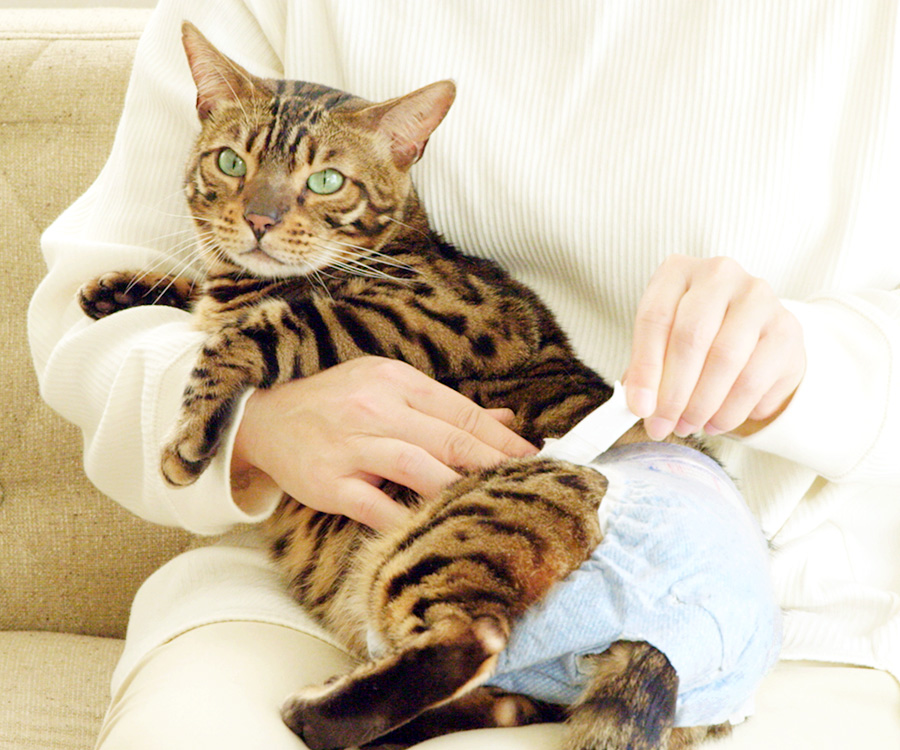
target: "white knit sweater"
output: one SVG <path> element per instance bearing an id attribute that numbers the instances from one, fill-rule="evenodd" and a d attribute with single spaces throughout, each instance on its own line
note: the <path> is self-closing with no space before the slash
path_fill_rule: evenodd
<path id="1" fill-rule="evenodd" d="M 772 285 L 803 324 L 809 369 L 787 412 L 749 441 L 720 439 L 723 457 L 774 545 L 776 585 L 787 610 L 785 656 L 851 662 L 900 671 L 900 212 L 900 68 L 897 2 L 870 0 L 668 0 L 553 0 L 163 0 L 146 29 L 112 156 L 94 186 L 48 230 L 42 243 L 50 271 L 34 298 L 29 320 L 35 361 L 45 399 L 86 433 L 86 471 L 99 488 L 142 517 L 208 534 L 263 517 L 271 509 L 272 493 L 260 493 L 247 512 L 234 503 L 228 482 L 229 446 L 195 487 L 169 490 L 157 472 L 159 446 L 171 424 L 200 336 L 180 310 L 141 308 L 89 323 L 73 300 L 78 285 L 106 269 L 180 266 L 192 231 L 180 190 L 185 155 L 197 130 L 193 86 L 180 44 L 180 22 L 190 18 L 220 49 L 256 74 L 316 80 L 379 101 L 442 78 L 455 78 L 460 95 L 414 174 L 436 228 L 465 250 L 495 258 L 545 297 L 587 361 L 613 379 L 627 364 L 635 306 L 653 270 L 669 254 L 728 255 Z"/>

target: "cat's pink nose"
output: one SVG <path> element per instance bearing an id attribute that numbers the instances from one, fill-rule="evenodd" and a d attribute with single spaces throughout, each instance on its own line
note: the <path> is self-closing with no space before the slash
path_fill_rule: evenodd
<path id="1" fill-rule="evenodd" d="M 278 223 L 276 219 L 270 216 L 251 213 L 245 214 L 245 219 L 251 228 L 258 241 L 270 229 Z"/>

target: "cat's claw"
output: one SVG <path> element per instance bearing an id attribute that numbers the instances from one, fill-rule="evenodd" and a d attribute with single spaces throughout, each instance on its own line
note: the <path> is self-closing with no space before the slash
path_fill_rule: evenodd
<path id="1" fill-rule="evenodd" d="M 211 455 L 200 456 L 195 460 L 191 460 L 182 456 L 182 449 L 187 446 L 185 441 L 172 441 L 163 448 L 160 466 L 164 478 L 169 485 L 176 487 L 182 487 L 191 485 L 197 480 L 211 461 Z"/>

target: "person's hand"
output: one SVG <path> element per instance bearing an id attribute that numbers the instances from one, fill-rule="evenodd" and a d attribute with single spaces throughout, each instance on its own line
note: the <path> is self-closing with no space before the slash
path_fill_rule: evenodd
<path id="1" fill-rule="evenodd" d="M 726 258 L 700 259 L 676 255 L 663 262 L 650 281 L 637 309 L 630 364 L 624 377 L 629 408 L 644 420 L 645 429 L 652 439 L 660 440 L 672 433 L 683 437 L 703 430 L 710 435 L 725 433 L 749 434 L 775 419 L 786 407 L 804 376 L 806 361 L 802 330 L 798 320 L 782 305 L 769 284 L 750 275 L 734 261 Z"/>
<path id="2" fill-rule="evenodd" d="M 238 472 L 252 466 L 268 474 L 282 490 L 317 510 L 346 515 L 380 531 L 398 523 L 407 511 L 378 488 L 385 479 L 403 485 L 427 497 L 459 477 L 452 467 L 475 469 L 494 465 L 509 457 L 529 455 L 537 450 L 507 427 L 513 416 L 511 410 L 487 410 L 402 362 L 372 357 L 364 357 L 346 362 L 307 378 L 256 392 L 249 398 L 235 439 L 232 470 Z"/>

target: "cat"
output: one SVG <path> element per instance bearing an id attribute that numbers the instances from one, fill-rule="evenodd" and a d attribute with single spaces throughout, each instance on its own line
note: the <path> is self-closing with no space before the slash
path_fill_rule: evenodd
<path id="1" fill-rule="evenodd" d="M 162 273 L 113 272 L 87 283 L 79 293 L 83 311 L 97 319 L 139 304 L 164 304 L 189 309 L 207 337 L 193 369 L 173 437 L 163 450 L 160 468 L 169 484 L 183 486 L 195 481 L 215 454 L 238 397 L 250 387 L 269 388 L 363 355 L 377 355 L 408 363 L 485 407 L 507 407 L 515 412 L 515 429 L 533 444 L 562 434 L 611 396 L 608 383 L 580 361 L 542 300 L 492 262 L 463 254 L 433 232 L 408 175 L 454 100 L 455 85 L 445 80 L 377 105 L 324 86 L 295 81 L 258 79 L 219 52 L 188 22 L 182 37 L 196 88 L 201 131 L 186 169 L 185 191 L 200 237 L 207 273 L 200 283 Z M 607 488 L 605 476 L 590 468 L 541 457 L 510 460 L 493 469 L 469 473 L 430 501 L 393 487 L 397 499 L 415 509 L 408 523 L 380 536 L 346 517 L 322 514 L 286 496 L 263 529 L 296 598 L 363 661 L 357 669 L 320 687 L 303 689 L 284 704 L 284 721 L 314 750 L 383 742 L 410 743 L 458 729 L 564 720 L 567 750 L 637 748 L 678 750 L 729 731 L 729 726 L 673 727 L 678 675 L 664 654 L 646 642 L 620 641 L 585 661 L 589 673 L 582 696 L 567 708 L 484 685 L 521 615 L 582 563 L 602 539 L 597 513 Z M 619 443 L 649 440 L 638 423 Z M 367 640 L 374 632 L 380 648 L 368 659 Z M 696 439 L 670 439 L 700 449 Z"/>

